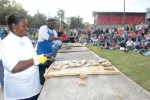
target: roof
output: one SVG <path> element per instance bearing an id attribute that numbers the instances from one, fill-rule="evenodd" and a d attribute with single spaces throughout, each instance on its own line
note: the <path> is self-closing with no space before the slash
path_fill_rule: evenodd
<path id="1" fill-rule="evenodd" d="M 123 14 L 124 12 L 99 12 L 93 11 L 93 16 L 95 16 L 97 14 L 107 14 L 105 13 L 112 14 Z M 146 12 L 125 12 L 127 14 L 146 14 Z"/>
<path id="2" fill-rule="evenodd" d="M 94 11 L 92 12 L 99 13 L 125 13 L 123 12 L 107 12 L 109 11 L 103 12 L 99 11 L 99 12 Z M 147 13 L 145 12 L 124 12 L 127 13 Z"/>

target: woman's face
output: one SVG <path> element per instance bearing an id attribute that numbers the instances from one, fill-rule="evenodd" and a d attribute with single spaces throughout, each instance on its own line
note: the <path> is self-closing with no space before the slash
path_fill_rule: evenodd
<path id="1" fill-rule="evenodd" d="M 20 37 L 21 37 L 25 36 L 26 32 L 28 29 L 27 25 L 28 27 L 28 23 L 27 19 L 20 19 L 19 23 L 17 24 L 13 24 L 14 34 L 15 34 Z"/>

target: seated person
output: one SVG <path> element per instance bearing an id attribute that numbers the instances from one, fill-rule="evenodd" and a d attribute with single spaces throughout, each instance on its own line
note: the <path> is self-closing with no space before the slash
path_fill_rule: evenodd
<path id="1" fill-rule="evenodd" d="M 113 40 L 112 43 L 110 43 L 109 49 L 114 50 L 116 49 L 116 44 Z"/>
<path id="2" fill-rule="evenodd" d="M 65 32 L 65 26 L 59 26 L 58 33 L 59 34 L 57 34 L 59 38 L 63 38 L 65 40 L 61 41 L 64 43 L 68 43 L 69 41 L 67 38 L 67 36 Z"/>
<path id="3" fill-rule="evenodd" d="M 107 39 L 106 39 L 104 43 L 103 45 L 102 43 L 101 49 L 109 49 L 110 44 Z"/>
<path id="4" fill-rule="evenodd" d="M 140 42 L 138 38 L 135 39 L 137 40 L 133 43 L 134 47 L 133 46 L 134 51 L 137 50 L 141 49 L 140 48 L 141 43 Z"/>
<path id="5" fill-rule="evenodd" d="M 125 51 L 127 51 L 132 50 L 133 46 L 133 42 L 130 37 L 129 39 L 128 37 L 128 41 L 126 43 L 126 47 Z"/>
<path id="6" fill-rule="evenodd" d="M 141 50 L 139 52 L 140 54 L 145 55 L 145 56 L 150 55 L 150 49 L 149 51 L 146 45 L 144 40 L 143 42 L 142 40 L 141 46 Z"/>
<path id="7" fill-rule="evenodd" d="M 119 45 L 118 49 L 123 50 L 125 50 L 126 45 L 126 41 L 125 38 L 121 40 L 118 45 Z"/>
<path id="8" fill-rule="evenodd" d="M 95 36 L 95 38 L 93 38 L 93 46 L 99 45 L 98 44 L 98 40 Z"/>

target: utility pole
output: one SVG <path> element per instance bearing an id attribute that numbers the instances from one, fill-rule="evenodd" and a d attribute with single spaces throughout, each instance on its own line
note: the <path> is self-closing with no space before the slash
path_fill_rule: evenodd
<path id="1" fill-rule="evenodd" d="M 77 28 L 79 28 L 79 14 L 78 17 L 78 23 Z"/>
<path id="2" fill-rule="evenodd" d="M 124 1 L 124 8 L 123 19 L 123 25 L 125 25 L 125 0 Z"/>

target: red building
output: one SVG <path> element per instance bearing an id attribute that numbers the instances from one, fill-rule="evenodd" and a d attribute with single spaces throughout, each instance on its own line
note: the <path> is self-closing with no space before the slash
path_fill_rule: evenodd
<path id="1" fill-rule="evenodd" d="M 124 13 L 122 12 L 93 12 L 94 20 L 94 24 L 97 25 L 115 25 L 130 24 L 138 24 L 140 22 L 145 22 L 145 20 L 146 12 L 125 12 L 125 19 L 124 17 Z"/>

